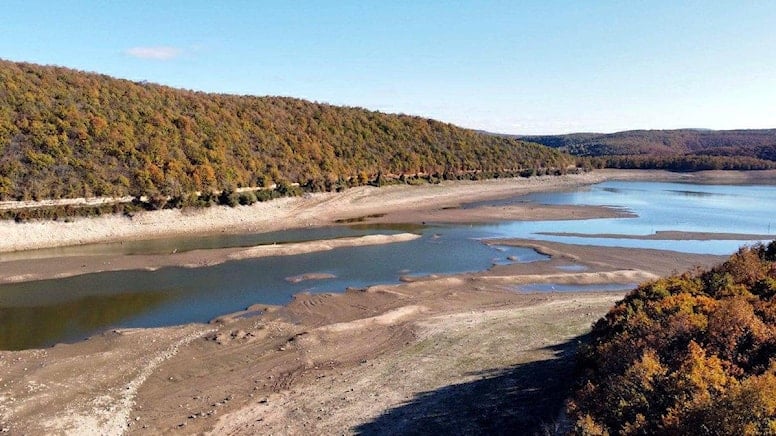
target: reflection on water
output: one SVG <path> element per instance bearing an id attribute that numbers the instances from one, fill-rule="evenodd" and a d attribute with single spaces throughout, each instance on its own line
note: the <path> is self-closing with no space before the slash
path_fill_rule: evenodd
<path id="1" fill-rule="evenodd" d="M 580 272 L 588 270 L 588 267 L 584 265 L 578 264 L 575 264 L 571 265 L 561 265 L 556 267 L 556 269 L 567 272 Z"/>
<path id="2" fill-rule="evenodd" d="M 641 192 L 646 192 L 645 190 L 639 189 L 632 187 L 625 188 L 621 187 L 606 186 L 602 185 L 598 186 L 602 191 L 615 194 L 623 194 L 628 193 L 632 195 Z"/>
<path id="3" fill-rule="evenodd" d="M 239 247 L 249 247 L 260 245 L 279 243 L 304 242 L 317 240 L 364 236 L 373 233 L 372 229 L 367 226 L 344 226 L 302 229 L 295 229 L 263 233 L 228 234 L 224 233 L 198 236 L 185 236 L 144 240 L 119 242 L 103 244 L 91 244 L 82 246 L 49 248 L 13 253 L 0 253 L 0 261 L 20 260 L 70 256 L 160 254 L 167 254 L 174 251 L 178 253 L 194 250 Z M 385 228 L 385 233 L 392 233 L 413 230 L 403 230 L 397 227 L 396 229 Z"/>
<path id="4" fill-rule="evenodd" d="M 776 235 L 776 216 L 772 213 L 776 208 L 776 186 L 710 185 L 694 185 L 678 183 L 640 182 L 621 182 L 611 181 L 573 191 L 538 193 L 500 202 L 530 201 L 537 203 L 555 205 L 586 205 L 622 207 L 636 214 L 636 218 L 597 219 L 580 221 L 508 222 L 492 225 L 488 230 L 503 237 L 519 237 L 575 244 L 640 248 L 664 249 L 690 253 L 729 254 L 744 244 L 755 242 L 746 240 L 722 241 L 717 240 L 703 241 L 642 240 L 638 239 L 612 239 L 578 236 L 539 235 L 543 232 L 597 234 L 645 235 L 661 231 L 681 231 L 692 232 L 758 234 Z"/>
<path id="5" fill-rule="evenodd" d="M 379 283 L 399 283 L 402 275 L 418 276 L 479 271 L 486 269 L 496 261 L 500 263 L 523 262 L 547 258 L 528 248 L 512 247 L 493 248 L 471 237 L 472 231 L 469 227 L 446 226 L 426 229 L 422 238 L 410 242 L 347 248 L 301 255 L 240 260 L 208 267 L 190 269 L 178 267 L 163 268 L 156 271 L 123 271 L 89 274 L 61 279 L 0 285 L 0 323 L 15 326 L 3 336 L 1 348 L 21 348 L 50 345 L 57 342 L 77 339 L 110 327 L 146 327 L 208 321 L 220 315 L 241 310 L 255 303 L 282 304 L 289 302 L 293 294 L 301 292 L 340 292 L 348 287 L 363 287 Z M 334 277 L 326 280 L 290 282 L 285 278 L 304 275 L 312 272 L 329 274 Z M 66 322 L 71 315 L 76 320 L 98 316 L 92 323 Z M 121 299 L 134 296 L 133 304 L 127 304 Z M 95 312 L 105 312 L 101 318 Z"/>
<path id="6" fill-rule="evenodd" d="M 672 190 L 670 191 L 687 197 L 712 197 L 718 195 L 724 195 L 726 194 L 721 194 L 708 192 L 692 191 Z"/>
<path id="7" fill-rule="evenodd" d="M 353 223 L 359 223 L 364 222 L 371 218 L 378 218 L 383 217 L 387 214 L 381 213 L 376 214 L 372 214 L 353 218 L 339 219 L 335 220 L 336 223 L 346 223 L 344 224 Z"/>
<path id="8" fill-rule="evenodd" d="M 116 325 L 161 304 L 172 296 L 163 292 L 136 292 L 110 295 L 94 295 L 64 299 L 56 304 L 36 304 L 31 301 L 28 305 L 0 307 L 0 319 L 2 323 L 0 330 L 0 348 L 13 350 L 50 345 L 55 341 L 64 341 L 79 340 L 109 325 Z"/>
<path id="9" fill-rule="evenodd" d="M 764 234 L 776 233 L 776 186 L 726 186 L 639 182 L 608 182 L 574 191 L 540 193 L 494 202 L 480 202 L 476 204 L 515 204 L 529 201 L 548 204 L 607 205 L 624 207 L 637 214 L 637 218 L 559 221 L 507 222 L 494 224 L 430 226 L 383 224 L 358 224 L 328 228 L 304 229 L 262 234 L 227 235 L 223 234 L 190 238 L 173 238 L 0 255 L 0 260 L 29 259 L 52 256 L 153 253 L 327 239 L 381 233 L 410 232 L 422 234 L 421 238 L 409 242 L 372 246 L 343 248 L 330 251 L 282 257 L 241 260 L 204 268 L 165 268 L 155 271 L 126 271 L 91 274 L 56 280 L 0 285 L 0 348 L 18 349 L 77 339 L 110 327 L 147 327 L 206 321 L 223 314 L 238 311 L 255 303 L 284 304 L 297 292 L 339 292 L 348 287 L 363 287 L 380 283 L 399 283 L 401 275 L 449 274 L 483 270 L 494 264 L 537 261 L 547 258 L 528 248 L 484 245 L 480 240 L 498 238 L 528 238 L 577 244 L 664 249 L 696 253 L 729 254 L 748 241 L 673 241 L 539 235 L 538 232 L 601 233 L 641 235 L 663 230 L 704 232 Z M 313 272 L 331 274 L 333 279 L 290 283 L 284 279 Z M 568 289 L 556 284 L 555 290 L 587 290 L 583 287 Z M 524 291 L 543 291 L 539 288 L 520 288 Z M 595 290 L 610 289 L 603 285 L 594 285 Z"/>
<path id="10" fill-rule="evenodd" d="M 427 227 L 426 225 L 407 223 L 364 223 L 360 224 L 352 224 L 348 226 L 349 229 L 365 233 L 372 233 L 376 232 L 385 233 L 422 233 Z"/>

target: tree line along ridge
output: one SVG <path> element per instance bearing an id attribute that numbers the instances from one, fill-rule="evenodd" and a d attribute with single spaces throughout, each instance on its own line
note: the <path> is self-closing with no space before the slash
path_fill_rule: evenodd
<path id="1" fill-rule="evenodd" d="M 421 117 L 388 114 L 357 108 L 335 106 L 286 97 L 258 97 L 203 93 L 126 80 L 59 67 L 0 61 L 0 200 L 17 200 L 117 196 L 185 198 L 191 194 L 233 191 L 239 188 L 297 184 L 306 190 L 330 190 L 360 184 L 414 179 L 471 178 L 540 174 L 565 172 L 576 165 L 576 158 L 549 148 L 510 138 L 495 137 Z"/>
<path id="2" fill-rule="evenodd" d="M 638 169 L 662 169 L 675 171 L 724 170 L 760 170 L 776 168 L 776 129 L 724 130 L 692 129 L 678 129 L 676 130 L 640 130 L 626 131 L 608 134 L 590 133 L 578 133 L 563 135 L 525 136 L 513 136 L 518 139 L 542 144 L 578 156 L 589 157 L 594 167 Z"/>

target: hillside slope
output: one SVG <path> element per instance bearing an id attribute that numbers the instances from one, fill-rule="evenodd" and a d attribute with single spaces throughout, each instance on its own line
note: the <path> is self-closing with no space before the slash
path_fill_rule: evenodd
<path id="1" fill-rule="evenodd" d="M 535 168 L 564 168 L 574 160 L 558 151 L 516 140 L 485 135 L 429 119 L 314 103 L 293 98 L 220 95 L 175 89 L 153 84 L 133 82 L 65 68 L 0 61 L 0 199 L 56 198 L 101 195 L 180 195 L 195 191 L 207 191 L 246 186 L 265 186 L 275 182 L 297 182 L 315 189 L 332 189 L 341 183 L 362 183 L 380 173 L 387 174 L 494 172 Z"/>
<path id="2" fill-rule="evenodd" d="M 590 343 L 581 348 L 579 361 L 582 378 L 569 410 L 577 421 L 576 434 L 721 434 L 758 435 L 776 433 L 776 333 L 776 240 L 769 244 L 742 248 L 725 262 L 706 271 L 698 270 L 657 280 L 638 287 L 594 325 Z"/>
<path id="3" fill-rule="evenodd" d="M 610 134 L 582 133 L 563 135 L 533 136 L 523 136 L 518 138 L 559 149 L 576 155 L 591 156 L 689 153 L 728 156 L 741 155 L 776 161 L 776 129 L 750 130 L 732 130 L 722 131 L 695 129 L 680 129 L 678 130 L 639 130 L 619 132 Z"/>
<path id="4" fill-rule="evenodd" d="M 514 136 L 513 138 L 542 144 L 574 155 L 598 158 L 599 165 L 616 168 L 651 168 L 675 170 L 695 170 L 734 169 L 743 170 L 776 168 L 776 129 L 750 130 L 733 130 L 721 131 L 697 129 L 682 129 L 678 130 L 639 130 L 619 132 L 610 134 L 586 133 L 577 133 L 565 135 L 530 136 Z"/>

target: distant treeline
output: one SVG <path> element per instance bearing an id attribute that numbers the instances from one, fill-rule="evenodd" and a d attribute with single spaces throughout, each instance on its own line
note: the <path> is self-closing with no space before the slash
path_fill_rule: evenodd
<path id="1" fill-rule="evenodd" d="M 631 435 L 663 434 L 668 435 L 755 435 L 776 434 L 776 241 L 769 244 L 743 248 L 722 264 L 707 271 L 696 271 L 661 279 L 641 285 L 594 325 L 590 341 L 579 350 L 580 383 L 568 407 L 575 425 L 575 434 L 594 435 L 616 434 Z"/>
<path id="2" fill-rule="evenodd" d="M 609 134 L 580 133 L 564 135 L 526 136 L 515 136 L 515 138 L 538 143 L 575 155 L 595 158 L 594 165 L 600 167 L 638 169 L 664 169 L 676 171 L 691 171 L 721 169 L 726 170 L 759 170 L 776 168 L 776 129 L 715 131 L 708 130 L 682 129 L 680 130 L 648 130 L 628 131 Z"/>
<path id="3" fill-rule="evenodd" d="M 776 169 L 776 161 L 765 160 L 743 156 L 719 156 L 690 154 L 686 155 L 648 156 L 640 155 L 614 156 L 592 158 L 592 165 L 599 168 L 636 169 L 661 169 L 680 172 L 687 172 L 709 170 L 757 170 Z"/>
<path id="4" fill-rule="evenodd" d="M 266 187 L 276 183 L 297 183 L 311 190 L 331 190 L 372 181 L 379 175 L 395 177 L 421 175 L 429 177 L 490 176 L 536 172 L 559 172 L 576 165 L 576 159 L 556 150 L 514 139 L 491 136 L 421 117 L 385 114 L 358 108 L 332 106 L 292 98 L 221 95 L 181 90 L 153 84 L 124 80 L 64 68 L 0 61 L 0 199 L 36 199 L 105 196 L 159 196 L 185 198 L 194 192 L 211 192 L 248 187 Z"/>

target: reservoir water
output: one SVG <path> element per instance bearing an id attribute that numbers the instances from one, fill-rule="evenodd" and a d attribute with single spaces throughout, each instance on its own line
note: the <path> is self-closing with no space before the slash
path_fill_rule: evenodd
<path id="1" fill-rule="evenodd" d="M 516 237 L 547 240 L 572 244 L 661 249 L 704 254 L 730 254 L 742 245 L 753 242 L 749 240 L 653 240 L 638 238 L 594 237 L 600 234 L 641 236 L 663 231 L 776 235 L 776 185 L 708 185 L 656 182 L 626 182 L 610 181 L 570 191 L 538 193 L 486 204 L 512 204 L 518 202 L 531 202 L 556 205 L 595 205 L 621 208 L 637 214 L 636 218 L 595 219 L 580 221 L 561 221 L 507 222 L 485 227 L 490 231 L 508 237 Z M 576 233 L 592 236 L 560 236 L 547 233 Z M 486 202 L 467 205 L 473 207 Z"/>
<path id="2" fill-rule="evenodd" d="M 776 186 L 707 185 L 643 182 L 606 182 L 572 191 L 542 193 L 464 206 L 534 202 L 548 204 L 601 205 L 624 208 L 635 213 L 637 218 L 567 221 L 505 222 L 494 224 L 408 226 L 400 225 L 357 225 L 256 234 L 178 238 L 44 250 L 0 255 L 1 260 L 81 255 L 169 253 L 173 248 L 179 251 L 315 240 L 380 233 L 414 232 L 423 236 L 415 241 L 374 246 L 343 248 L 319 253 L 235 261 L 204 268 L 165 268 L 155 271 L 129 271 L 88 274 L 60 279 L 0 285 L 0 349 L 18 349 L 51 345 L 58 342 L 78 340 L 102 330 L 117 327 L 151 327 L 193 322 L 205 322 L 219 315 L 241 310 L 254 303 L 285 304 L 298 292 L 337 292 L 349 287 L 362 287 L 382 283 L 398 283 L 402 276 L 458 273 L 484 270 L 495 264 L 540 261 L 547 258 L 527 248 L 485 245 L 480 240 L 498 238 L 531 238 L 578 244 L 655 248 L 697 253 L 728 254 L 752 240 L 673 241 L 585 236 L 559 236 L 546 233 L 645 235 L 660 231 L 759 234 L 776 234 Z M 322 273 L 334 278 L 295 282 L 286 279 L 310 273 Z"/>

